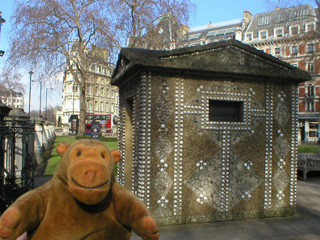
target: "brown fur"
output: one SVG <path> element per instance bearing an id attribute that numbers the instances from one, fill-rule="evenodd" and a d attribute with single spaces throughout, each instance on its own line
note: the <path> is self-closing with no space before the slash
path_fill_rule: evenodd
<path id="1" fill-rule="evenodd" d="M 109 150 L 101 141 L 91 140 L 79 140 L 72 144 L 62 143 L 57 146 L 57 151 L 62 158 L 51 181 L 36 189 L 28 192 L 15 201 L 4 213 L 0 219 L 0 239 L 12 240 L 16 239 L 27 230 L 28 239 L 35 240 L 102 240 L 106 239 L 115 240 L 131 239 L 131 229 L 144 239 L 155 240 L 159 238 L 158 227 L 143 203 L 134 195 L 117 183 L 113 174 L 114 163 L 120 161 L 120 153 L 116 150 Z"/>

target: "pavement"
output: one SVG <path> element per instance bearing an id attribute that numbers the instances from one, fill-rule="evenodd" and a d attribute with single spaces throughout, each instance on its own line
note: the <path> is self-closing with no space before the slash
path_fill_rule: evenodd
<path id="1" fill-rule="evenodd" d="M 160 227 L 160 239 L 163 240 L 254 240 L 320 240 L 320 176 L 308 177 L 307 181 L 298 180 L 297 189 L 297 212 L 294 216 L 277 218 L 251 219 L 232 221 L 219 222 L 196 224 L 190 224 L 166 226 Z M 35 178 L 35 186 L 38 186 L 47 181 L 50 177 L 43 176 Z M 140 237 L 133 233 L 132 240 L 140 240 Z"/>
<path id="2" fill-rule="evenodd" d="M 297 186 L 297 212 L 294 216 L 277 218 L 251 219 L 242 220 L 196 224 L 189 224 L 170 226 L 164 226 L 160 227 L 160 239 L 165 240 L 254 240 L 309 240 L 320 240 L 320 177 L 311 177 L 306 181 L 299 180 Z M 133 233 L 132 240 L 140 240 L 141 238 Z"/>

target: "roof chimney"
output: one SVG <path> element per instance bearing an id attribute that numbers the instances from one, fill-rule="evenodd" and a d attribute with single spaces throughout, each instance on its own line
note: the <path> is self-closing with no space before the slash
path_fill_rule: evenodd
<path id="1" fill-rule="evenodd" d="M 246 9 L 243 13 L 243 18 L 247 20 L 248 21 L 250 21 L 252 18 L 252 14 L 247 10 Z"/>

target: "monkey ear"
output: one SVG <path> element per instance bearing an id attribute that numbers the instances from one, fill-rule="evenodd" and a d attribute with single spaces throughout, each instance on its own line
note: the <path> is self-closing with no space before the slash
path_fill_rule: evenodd
<path id="1" fill-rule="evenodd" d="M 62 158 L 68 148 L 71 144 L 66 142 L 61 142 L 57 145 L 56 150 L 57 152 Z"/>
<path id="2" fill-rule="evenodd" d="M 121 157 L 121 155 L 119 151 L 114 149 L 112 149 L 111 152 L 113 156 L 114 162 L 114 163 L 118 163 L 120 161 Z"/>

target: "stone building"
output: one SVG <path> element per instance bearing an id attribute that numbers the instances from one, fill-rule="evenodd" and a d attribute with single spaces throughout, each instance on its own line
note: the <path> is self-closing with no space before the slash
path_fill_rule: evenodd
<path id="1" fill-rule="evenodd" d="M 320 80 L 319 76 L 320 72 L 320 61 L 319 26 L 317 25 L 319 17 L 319 8 L 313 8 L 310 4 L 297 6 L 288 8 L 277 8 L 274 10 L 253 15 L 249 11 L 244 11 L 243 18 L 231 20 L 220 23 L 211 23 L 205 26 L 199 26 L 190 29 L 178 43 L 179 47 L 202 45 L 219 40 L 235 39 L 261 50 L 312 74 L 312 79 L 306 82 L 300 83 L 299 88 L 299 141 L 306 142 L 317 142 L 319 138 L 320 126 L 319 128 L 320 116 Z M 314 91 L 308 91 L 312 87 Z"/>
<path id="2" fill-rule="evenodd" d="M 108 51 L 106 50 L 94 48 L 92 51 L 88 52 L 87 57 L 91 64 L 89 75 L 87 80 L 86 97 L 86 113 L 99 115 L 106 114 L 110 114 L 113 116 L 118 116 L 118 89 L 110 84 L 111 75 L 113 68 L 108 61 Z M 62 111 L 58 111 L 57 115 L 57 119 L 60 119 L 60 124 L 69 124 L 71 119 L 69 118 L 73 115 L 76 116 L 80 116 L 80 89 L 77 85 L 70 71 L 66 71 L 64 77 L 62 99 Z"/>
<path id="3" fill-rule="evenodd" d="M 0 92 L 0 101 L 7 106 L 13 108 L 19 108 L 24 109 L 24 97 L 23 93 L 15 91 L 11 89 L 1 89 Z"/>
<path id="4" fill-rule="evenodd" d="M 254 15 L 243 36 L 243 42 L 262 50 L 308 72 L 312 75 L 312 79 L 306 82 L 300 83 L 299 88 L 299 141 L 310 142 L 317 142 L 319 138 L 320 104 L 320 93 L 318 89 L 320 88 L 320 54 L 318 29 L 317 25 L 318 21 L 318 8 L 313 8 L 310 4 L 287 8 L 278 8 L 272 11 L 261 13 Z"/>
<path id="5" fill-rule="evenodd" d="M 291 65 L 236 40 L 230 40 L 205 45 L 166 51 L 160 51 L 140 49 L 122 49 L 112 79 L 112 84 L 119 86 L 120 106 L 119 145 L 123 158 L 118 169 L 119 182 L 139 196 L 145 203 L 160 224 L 170 224 L 194 222 L 203 222 L 274 216 L 283 216 L 295 213 L 296 198 L 297 118 L 298 100 L 297 91 L 298 83 L 309 80 L 309 74 Z"/>
<path id="6" fill-rule="evenodd" d="M 241 41 L 243 33 L 246 29 L 252 18 L 252 14 L 248 11 L 243 11 L 243 18 L 238 19 L 234 19 L 222 22 L 215 23 L 211 23 L 211 22 L 207 25 L 195 27 L 187 30 L 184 35 L 183 38 L 178 41 L 177 47 L 184 47 L 201 45 L 205 45 L 209 43 L 225 40 L 235 39 Z"/>

